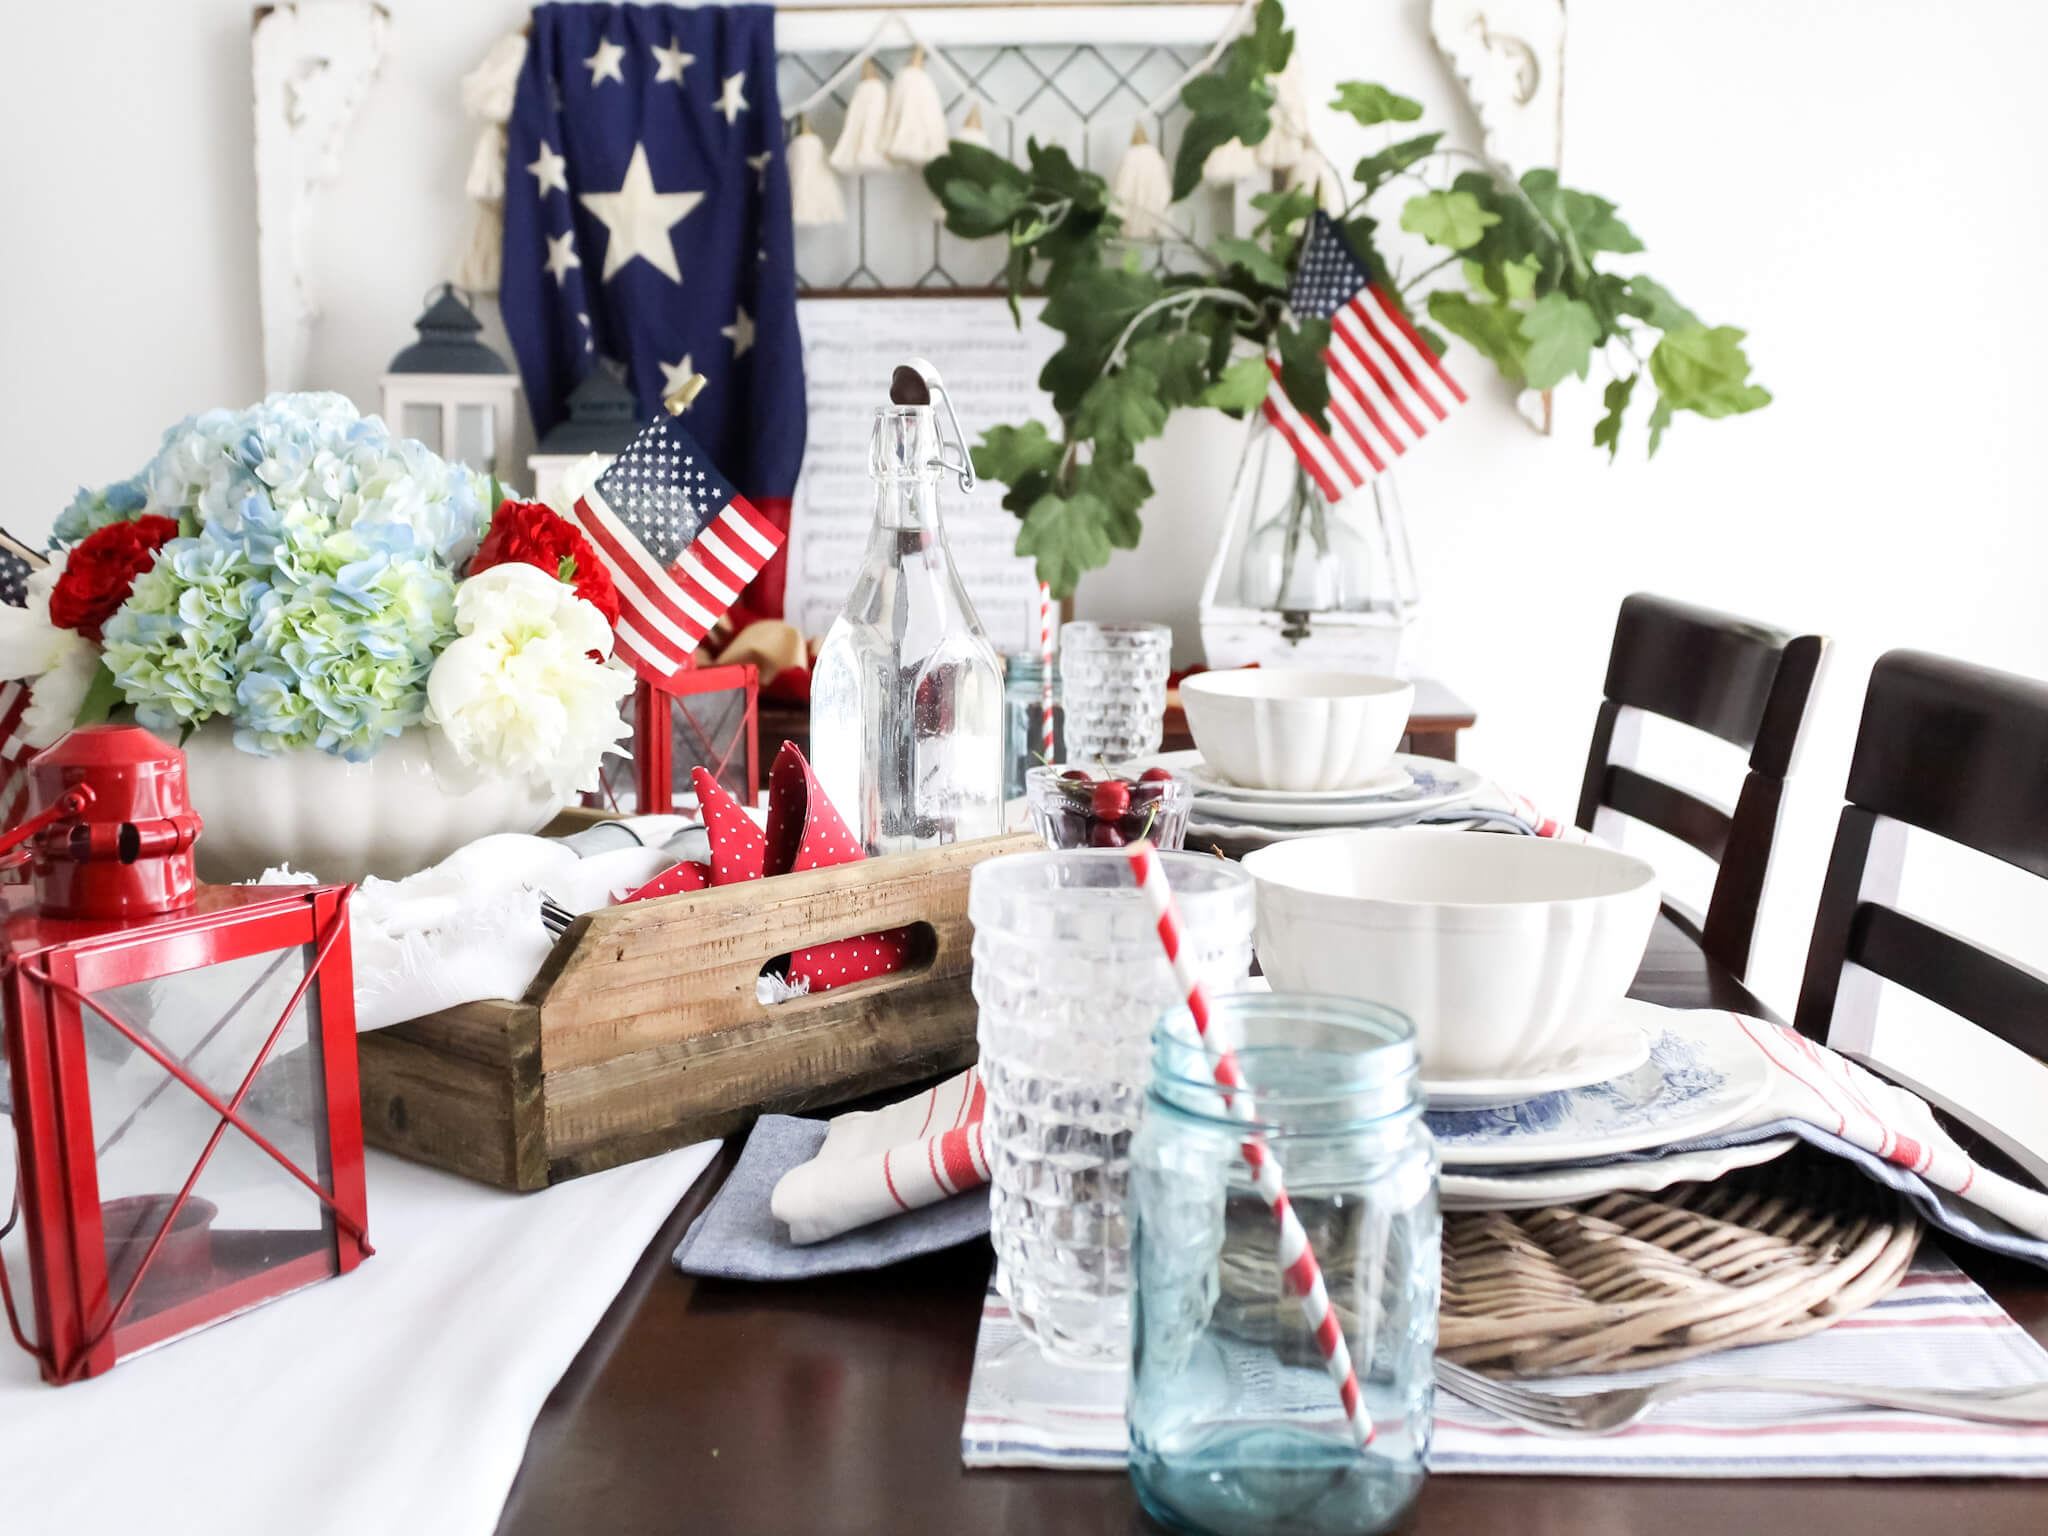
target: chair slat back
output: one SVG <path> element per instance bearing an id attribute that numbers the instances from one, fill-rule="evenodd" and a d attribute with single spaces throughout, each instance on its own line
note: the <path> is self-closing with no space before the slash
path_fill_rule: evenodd
<path id="1" fill-rule="evenodd" d="M 1920 653 L 1896 650 L 1881 658 L 1872 671 L 1848 781 L 1847 794 L 1818 909 L 1794 1024 L 1811 1038 L 1863 1048 L 1871 1037 L 1877 998 L 1868 986 L 1845 995 L 1845 967 L 1853 965 L 1924 997 L 2037 1058 L 2048 1060 L 2048 977 L 1896 909 L 1903 827 L 1919 828 L 2048 879 L 2048 684 Z"/>
<path id="2" fill-rule="evenodd" d="M 1694 933 L 1711 955 L 1739 975 L 1746 971 L 1787 776 L 1792 770 L 1808 707 L 1828 643 L 1819 635 L 1798 636 L 1735 616 L 1646 594 L 1634 594 L 1621 604 L 1577 815 L 1577 825 L 1590 832 L 1602 807 L 1673 835 L 1716 861 L 1719 867 L 1705 920 L 1697 925 L 1667 904 L 1675 919 Z M 1749 770 L 1733 811 L 1613 759 L 1618 728 L 1628 708 L 1666 718 L 1749 750 Z"/>

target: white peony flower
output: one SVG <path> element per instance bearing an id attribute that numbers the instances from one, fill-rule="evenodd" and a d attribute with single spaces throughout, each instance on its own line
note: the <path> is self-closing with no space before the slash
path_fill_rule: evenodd
<path id="1" fill-rule="evenodd" d="M 47 747 L 72 728 L 99 660 L 100 648 L 74 631 L 52 625 L 49 616 L 50 595 L 64 569 L 66 556 L 60 555 L 27 578 L 25 606 L 18 608 L 0 604 L 0 678 L 29 680 L 35 685 L 22 721 L 23 738 L 35 749 Z"/>
<path id="2" fill-rule="evenodd" d="M 574 504 L 598 479 L 612 462 L 605 456 L 593 453 L 585 455 L 564 466 L 558 479 L 543 500 L 550 509 L 565 517 L 572 517 Z"/>
<path id="3" fill-rule="evenodd" d="M 631 673 L 591 657 L 610 653 L 613 633 L 601 613 L 566 584 L 532 566 L 510 562 L 472 576 L 456 589 L 455 619 L 458 636 L 438 657 L 428 678 L 426 718 L 462 765 L 497 776 L 540 780 L 558 795 L 597 787 L 599 762 L 630 729 L 619 713 L 618 702 L 634 690 Z"/>

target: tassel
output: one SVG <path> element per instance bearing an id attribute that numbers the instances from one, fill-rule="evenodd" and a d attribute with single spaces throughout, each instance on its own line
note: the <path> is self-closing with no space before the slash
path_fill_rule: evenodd
<path id="1" fill-rule="evenodd" d="M 528 42 L 523 32 L 514 32 L 496 43 L 479 66 L 461 79 L 461 96 L 465 114 L 482 122 L 465 181 L 465 193 L 477 204 L 468 243 L 455 277 L 458 284 L 476 294 L 497 293 L 502 275 L 503 201 L 505 189 L 507 137 L 503 126 L 510 116 Z"/>
<path id="2" fill-rule="evenodd" d="M 924 67 L 924 49 L 916 46 L 908 64 L 896 76 L 890 88 L 882 142 L 889 157 L 899 164 L 921 167 L 944 153 L 949 136 L 938 89 Z"/>
<path id="3" fill-rule="evenodd" d="M 883 151 L 883 122 L 887 109 L 887 93 L 871 58 L 863 64 L 862 76 L 849 103 L 839 139 L 829 158 L 830 167 L 842 174 L 854 175 L 887 168 L 888 161 Z"/>
<path id="4" fill-rule="evenodd" d="M 1211 152 L 1204 164 L 1202 175 L 1205 182 L 1211 186 L 1228 187 L 1254 176 L 1258 168 L 1254 153 L 1237 138 L 1232 138 Z"/>
<path id="5" fill-rule="evenodd" d="M 800 117 L 796 136 L 790 142 L 786 150 L 793 221 L 799 227 L 810 227 L 841 224 L 846 216 L 842 193 L 821 139 L 810 127 L 808 117 Z"/>
<path id="6" fill-rule="evenodd" d="M 1162 217 L 1171 202 L 1171 178 L 1162 154 L 1149 140 L 1141 123 L 1133 127 L 1130 144 L 1114 172 L 1110 197 L 1122 220 L 1124 232 L 1129 238 L 1142 240 L 1157 237 L 1163 225 Z"/>
<path id="7" fill-rule="evenodd" d="M 1289 171 L 1311 153 L 1308 138 L 1308 101 L 1306 84 L 1301 67 L 1301 50 L 1297 47 L 1293 52 L 1285 69 L 1273 79 L 1276 95 L 1269 132 L 1256 149 L 1256 162 L 1261 169 Z"/>
<path id="8" fill-rule="evenodd" d="M 953 136 L 956 140 L 965 142 L 984 148 L 991 148 L 991 141 L 984 128 L 981 107 L 978 101 L 973 102 L 959 132 Z"/>
<path id="9" fill-rule="evenodd" d="M 1312 187 L 1321 209 L 1333 218 L 1339 218 L 1343 214 L 1347 200 L 1344 186 L 1325 156 L 1309 143 L 1302 154 L 1287 171 L 1285 184 L 1288 190 Z"/>

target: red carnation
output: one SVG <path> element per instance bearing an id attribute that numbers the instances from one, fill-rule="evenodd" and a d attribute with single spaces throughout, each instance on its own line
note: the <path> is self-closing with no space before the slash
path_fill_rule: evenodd
<path id="1" fill-rule="evenodd" d="M 542 503 L 508 501 L 502 503 L 469 567 L 470 576 L 504 563 L 530 564 L 572 585 L 576 595 L 593 604 L 615 628 L 621 607 L 610 573 L 587 539 L 573 524 Z"/>
<path id="2" fill-rule="evenodd" d="M 72 551 L 63 572 L 51 592 L 49 611 L 53 625 L 71 629 L 99 644 L 103 626 L 127 600 L 137 577 L 153 565 L 160 548 L 180 533 L 178 521 L 159 515 L 146 515 L 132 520 L 105 525 L 88 536 Z"/>

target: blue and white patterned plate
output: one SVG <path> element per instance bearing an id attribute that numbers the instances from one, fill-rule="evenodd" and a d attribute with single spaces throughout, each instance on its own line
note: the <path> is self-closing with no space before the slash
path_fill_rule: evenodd
<path id="1" fill-rule="evenodd" d="M 1735 1122 L 1762 1100 L 1769 1088 L 1768 1064 L 1728 1015 L 1703 1011 L 1667 1015 L 1652 1037 L 1649 1059 L 1636 1070 L 1612 1079 L 1496 1107 L 1426 1114 L 1446 1167 L 1500 1169 L 1588 1160 L 1705 1135 Z"/>

